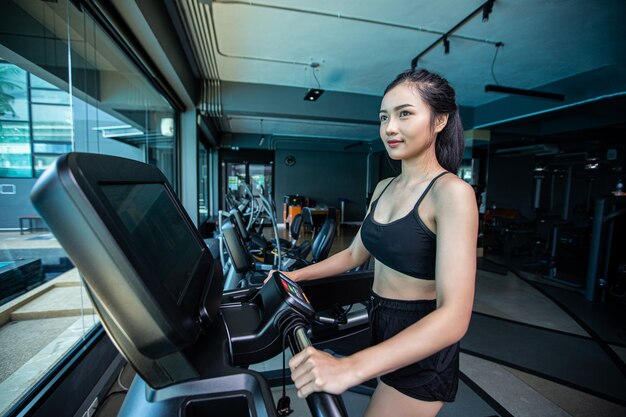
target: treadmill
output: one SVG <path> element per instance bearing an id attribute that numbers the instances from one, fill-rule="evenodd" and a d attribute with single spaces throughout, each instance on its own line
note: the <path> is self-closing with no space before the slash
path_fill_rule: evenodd
<path id="1" fill-rule="evenodd" d="M 366 300 L 373 277 L 371 272 L 327 279 L 307 285 L 306 291 L 280 273 L 275 273 L 266 285 L 224 292 L 221 264 L 214 259 L 162 173 L 154 166 L 127 159 L 99 154 L 71 153 L 59 158 L 38 180 L 30 196 L 34 205 L 78 269 L 105 329 L 113 342 L 137 373 L 119 413 L 120 417 L 211 416 L 272 417 L 278 415 L 267 380 L 259 373 L 248 369 L 249 365 L 265 361 L 279 354 L 286 344 L 296 353 L 315 342 L 325 347 L 352 334 L 362 334 L 367 328 L 362 315 L 351 322 L 322 316 L 319 311 Z M 347 416 L 341 397 L 324 393 L 316 393 L 307 397 L 307 403 L 314 417 Z"/>

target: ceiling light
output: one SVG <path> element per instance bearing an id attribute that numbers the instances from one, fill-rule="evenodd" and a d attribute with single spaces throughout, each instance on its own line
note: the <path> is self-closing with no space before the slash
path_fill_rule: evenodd
<path id="1" fill-rule="evenodd" d="M 495 0 L 488 0 L 478 7 L 466 17 L 449 30 L 444 33 L 429 46 L 414 58 L 411 60 L 411 68 L 414 70 L 417 66 L 419 60 L 440 43 L 444 43 L 444 53 L 449 54 L 449 47 L 448 38 L 475 17 L 482 12 L 483 21 L 489 20 L 489 16 L 492 11 Z M 471 38 L 472 41 L 496 45 L 501 42 L 495 42 L 491 40 L 485 39 Z M 465 39 L 470 39 L 466 37 Z"/>
<path id="2" fill-rule="evenodd" d="M 311 72 L 317 84 L 317 88 L 310 88 L 304 98 L 305 101 L 316 101 L 325 91 L 321 89 L 321 85 L 319 79 L 317 78 L 316 71 L 318 71 L 321 65 L 319 62 L 311 62 L 309 66 L 311 67 Z"/>
<path id="3" fill-rule="evenodd" d="M 492 11 L 493 7 L 494 0 L 490 0 L 483 6 L 482 10 L 483 12 L 482 16 L 482 20 L 483 22 L 487 22 L 489 20 L 489 16 Z"/>
<path id="4" fill-rule="evenodd" d="M 443 40 L 444 50 L 444 54 L 449 54 L 450 50 L 450 43 L 446 35 L 445 37 L 444 35 Z"/>
<path id="5" fill-rule="evenodd" d="M 304 100 L 309 101 L 316 101 L 324 92 L 324 90 L 320 89 L 309 89 L 307 93 L 304 98 Z"/>
<path id="6" fill-rule="evenodd" d="M 523 96 L 546 99 L 554 100 L 559 101 L 564 101 L 565 96 L 561 94 L 547 92 L 535 90 L 531 90 L 508 87 L 497 85 L 489 84 L 484 87 L 484 92 L 491 92 L 504 93 Z"/>
<path id="7" fill-rule="evenodd" d="M 261 117 L 260 122 L 260 132 L 261 134 L 260 139 L 258 143 L 258 146 L 261 147 L 265 141 L 265 136 L 263 126 L 263 120 Z"/>

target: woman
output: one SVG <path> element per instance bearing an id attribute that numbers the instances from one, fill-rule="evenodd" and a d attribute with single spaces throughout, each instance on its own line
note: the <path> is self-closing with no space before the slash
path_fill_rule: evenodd
<path id="1" fill-rule="evenodd" d="M 454 91 L 445 79 L 422 68 L 401 73 L 385 90 L 380 112 L 380 134 L 390 158 L 402 161 L 402 173 L 397 177 L 381 181 L 375 189 L 369 210 L 361 228 L 350 247 L 320 263 L 285 274 L 296 282 L 336 275 L 362 264 L 372 255 L 375 259 L 375 274 L 369 311 L 373 346 L 347 357 L 338 358 L 310 347 L 289 361 L 294 382 L 300 398 L 318 390 L 336 394 L 375 377 L 380 377 L 380 381 L 367 409 L 365 416 L 435 416 L 445 402 L 454 401 L 458 383 L 459 341 L 467 330 L 472 310 L 476 263 L 477 209 L 473 188 L 455 175 L 463 156 L 464 138 Z"/>

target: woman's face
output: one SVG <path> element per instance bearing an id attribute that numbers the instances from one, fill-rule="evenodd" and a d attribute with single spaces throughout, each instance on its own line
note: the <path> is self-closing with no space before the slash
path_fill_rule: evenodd
<path id="1" fill-rule="evenodd" d="M 434 151 L 434 139 L 439 130 L 436 126 L 434 131 L 431 125 L 431 112 L 429 107 L 421 98 L 415 88 L 403 82 L 386 93 L 381 103 L 380 118 L 380 136 L 390 157 L 395 160 L 406 160 L 420 155 L 430 148 Z"/>

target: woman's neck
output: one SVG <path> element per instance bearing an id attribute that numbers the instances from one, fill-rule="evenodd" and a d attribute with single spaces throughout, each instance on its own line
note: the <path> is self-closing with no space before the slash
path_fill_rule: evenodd
<path id="1" fill-rule="evenodd" d="M 438 162 L 434 153 L 431 155 L 423 155 L 417 158 L 409 160 L 402 160 L 402 171 L 400 180 L 407 185 L 411 183 L 420 183 L 431 178 L 439 173 L 444 171 L 444 169 Z"/>

